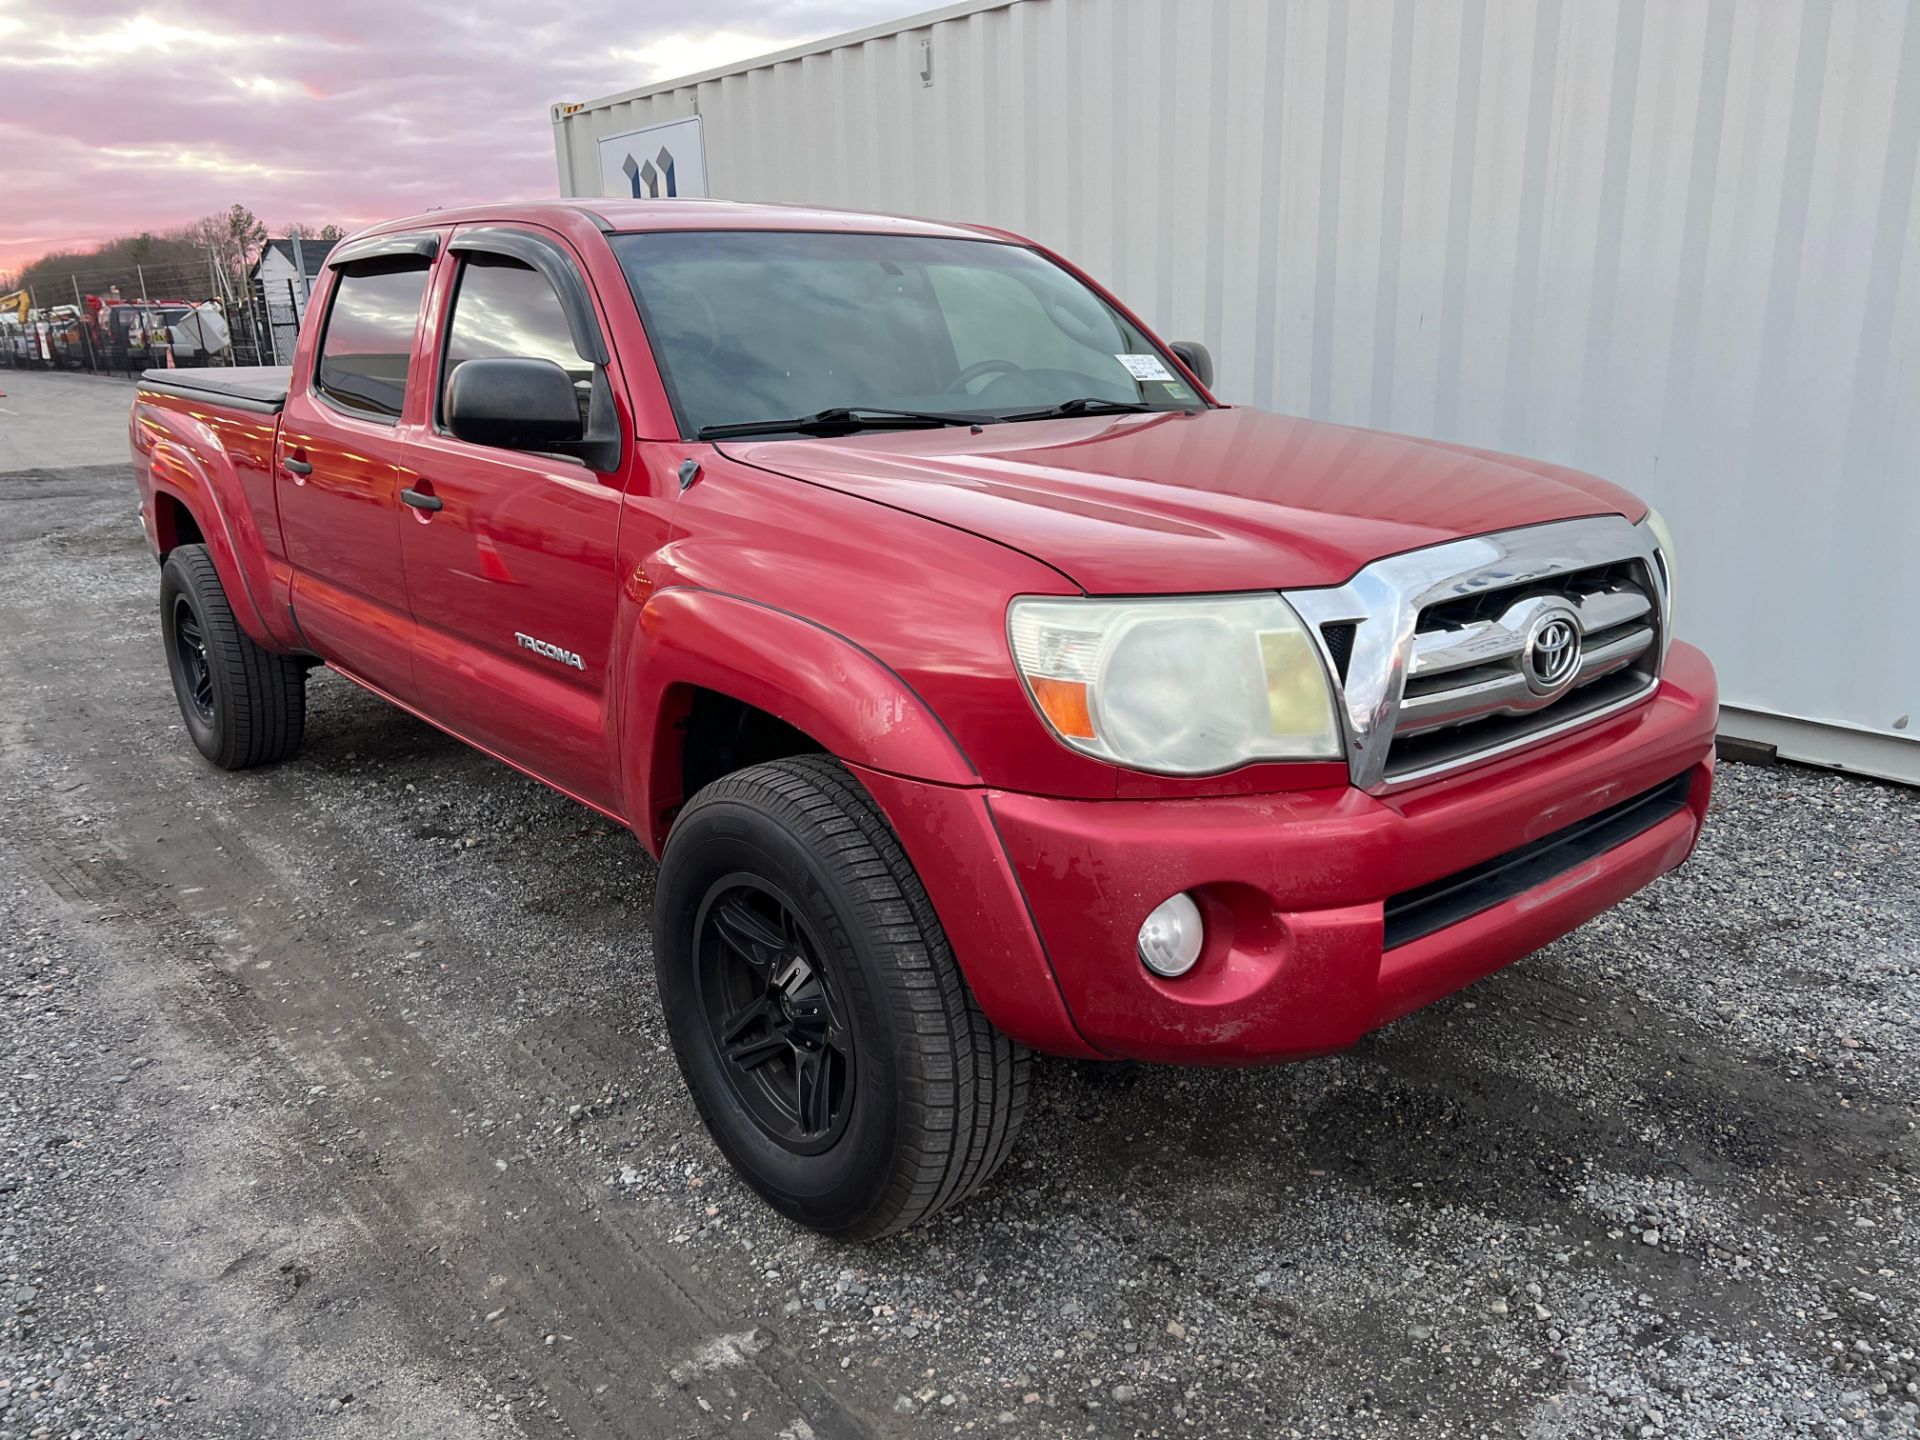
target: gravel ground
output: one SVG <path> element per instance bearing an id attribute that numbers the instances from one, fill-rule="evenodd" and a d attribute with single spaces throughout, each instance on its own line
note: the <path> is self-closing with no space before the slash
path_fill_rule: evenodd
<path id="1" fill-rule="evenodd" d="M 654 869 L 631 837 L 319 671 L 303 756 L 267 773 L 218 775 L 192 754 L 167 688 L 127 474 L 109 466 L 0 476 L 0 1118 L 0 1440 L 43 1435 L 1178 1435 L 1846 1436 L 1919 1434 L 1920 794 L 1823 772 L 1726 766 L 1703 850 L 1687 868 L 1542 953 L 1327 1060 L 1272 1071 L 1220 1072 L 1042 1062 L 1027 1133 L 1008 1170 L 970 1206 L 918 1232 L 864 1249 L 823 1241 L 777 1220 L 729 1175 L 686 1101 L 655 1007 L 645 926 Z"/>

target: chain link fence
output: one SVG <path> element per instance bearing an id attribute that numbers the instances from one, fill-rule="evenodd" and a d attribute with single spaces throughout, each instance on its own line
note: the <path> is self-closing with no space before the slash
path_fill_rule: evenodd
<path id="1" fill-rule="evenodd" d="M 305 305 L 297 280 L 235 282 L 210 261 L 76 272 L 50 284 L 36 283 L 12 297 L 0 297 L 0 369 L 58 370 L 134 376 L 149 368 L 289 364 Z"/>

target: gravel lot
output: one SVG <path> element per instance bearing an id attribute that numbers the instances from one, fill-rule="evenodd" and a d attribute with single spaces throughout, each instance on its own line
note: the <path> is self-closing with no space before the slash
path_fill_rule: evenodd
<path id="1" fill-rule="evenodd" d="M 1823 772 L 1726 766 L 1704 849 L 1689 867 L 1554 947 L 1334 1059 L 1252 1073 L 1042 1063 L 1027 1134 L 1010 1167 L 974 1204 L 922 1231 L 865 1249 L 821 1241 L 776 1219 L 732 1179 L 692 1114 L 655 1011 L 646 924 L 654 868 L 631 837 L 321 671 L 313 677 L 308 747 L 294 764 L 234 777 L 205 767 L 186 740 L 166 682 L 130 475 L 113 464 L 0 473 L 0 1384 L 0 1436 L 1248 1435 L 1768 1436 L 1920 1435 L 1920 1062 L 1920 794 Z M 62 395 L 8 373 L 5 405 L 59 419 Z"/>

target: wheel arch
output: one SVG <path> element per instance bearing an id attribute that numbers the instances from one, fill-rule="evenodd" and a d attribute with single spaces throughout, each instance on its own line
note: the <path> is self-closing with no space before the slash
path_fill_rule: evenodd
<path id="1" fill-rule="evenodd" d="M 160 563 L 181 544 L 204 544 L 241 628 L 258 644 L 278 652 L 287 648 L 261 610 L 259 595 L 267 583 L 267 557 L 256 526 L 244 527 L 253 553 L 245 553 L 221 491 L 238 491 L 240 479 L 219 435 L 206 423 L 143 400 L 138 405 L 143 425 L 155 548 Z"/>
<path id="2" fill-rule="evenodd" d="M 822 753 L 862 767 L 955 785 L 978 785 L 979 776 L 961 746 L 906 680 L 854 641 L 794 614 L 723 592 L 678 587 L 654 593 L 640 613 L 631 654 L 621 753 L 627 757 L 628 815 L 650 852 L 660 855 L 673 819 L 699 784 L 745 765 L 793 754 Z M 726 754 L 715 754 L 716 738 L 701 722 L 739 726 L 738 739 Z"/>
<path id="3" fill-rule="evenodd" d="M 156 558 L 162 565 L 173 550 L 184 544 L 205 543 L 205 534 L 188 503 L 174 491 L 156 487 L 153 500 L 153 512 Z"/>
<path id="4" fill-rule="evenodd" d="M 204 546 L 229 597 L 237 621 L 250 638 L 264 647 L 280 651 L 284 646 L 267 625 L 259 607 L 225 514 L 209 486 L 202 484 L 179 484 L 172 471 L 164 480 L 156 464 L 152 504 L 157 559 L 162 565 L 173 550 L 190 543 Z"/>

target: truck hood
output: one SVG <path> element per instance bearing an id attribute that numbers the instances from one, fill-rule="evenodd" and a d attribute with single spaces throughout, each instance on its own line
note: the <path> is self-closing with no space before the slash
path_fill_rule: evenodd
<path id="1" fill-rule="evenodd" d="M 726 442 L 725 453 L 747 464 L 866 498 L 1000 542 L 1057 569 L 1089 594 L 1192 593 L 1334 585 L 1376 558 L 1476 534 L 1602 513 L 1639 518 L 1646 508 L 1625 491 L 1579 472 L 1485 451 L 1240 408 L 1186 414 L 1169 412 L 988 426 L 977 436 L 965 428 L 871 433 L 843 438 Z"/>

